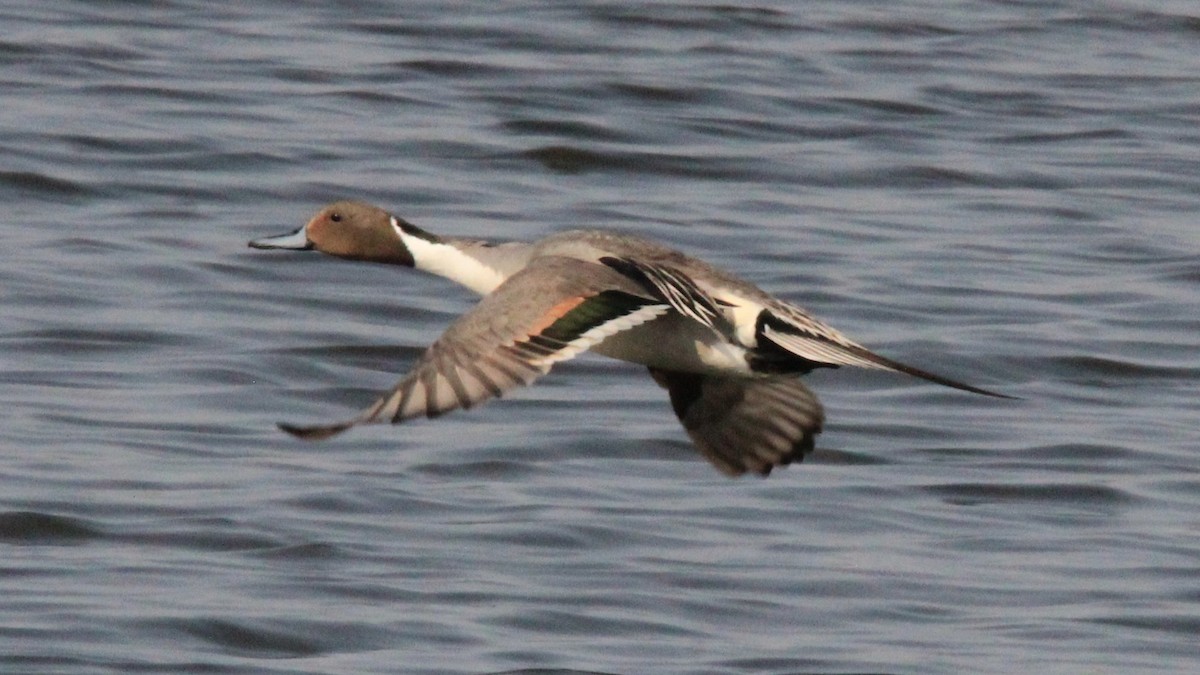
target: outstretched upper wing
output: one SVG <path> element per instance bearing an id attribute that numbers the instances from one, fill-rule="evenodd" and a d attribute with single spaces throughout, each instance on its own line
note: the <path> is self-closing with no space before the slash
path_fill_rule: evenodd
<path id="1" fill-rule="evenodd" d="M 312 441 L 326 438 L 358 424 L 386 422 L 396 423 L 418 416 L 434 417 L 457 408 L 468 408 L 519 385 L 526 385 L 550 370 L 552 364 L 569 359 L 614 334 L 652 320 L 670 310 L 669 306 L 645 293 L 637 284 L 606 266 L 560 257 L 540 258 L 501 285 L 450 326 L 391 391 L 353 419 L 336 424 L 305 427 L 279 424 L 286 432 Z"/>

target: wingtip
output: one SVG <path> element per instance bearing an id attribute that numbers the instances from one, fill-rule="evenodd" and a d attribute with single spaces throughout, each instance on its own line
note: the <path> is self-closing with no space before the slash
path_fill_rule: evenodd
<path id="1" fill-rule="evenodd" d="M 304 440 L 311 441 L 318 441 L 323 440 L 338 434 L 353 426 L 353 423 L 341 423 L 332 425 L 302 426 L 281 422 L 276 425 L 283 431 L 294 437 Z"/>

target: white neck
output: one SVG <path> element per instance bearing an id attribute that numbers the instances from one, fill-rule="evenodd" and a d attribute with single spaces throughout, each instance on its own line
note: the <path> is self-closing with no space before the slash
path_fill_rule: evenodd
<path id="1" fill-rule="evenodd" d="M 480 295 L 487 295 L 505 280 L 506 276 L 496 269 L 487 265 L 448 242 L 434 243 L 422 238 L 405 233 L 393 216 L 391 223 L 393 229 L 413 257 L 415 268 L 455 281 Z"/>

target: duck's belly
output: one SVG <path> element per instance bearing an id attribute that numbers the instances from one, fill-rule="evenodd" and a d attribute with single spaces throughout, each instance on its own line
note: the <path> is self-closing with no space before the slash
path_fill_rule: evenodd
<path id="1" fill-rule="evenodd" d="M 711 372 L 752 374 L 747 361 L 745 348 L 728 343 L 713 331 L 689 319 L 672 314 L 662 317 L 611 336 L 590 350 L 596 353 L 622 360 L 663 369 L 687 372 Z"/>

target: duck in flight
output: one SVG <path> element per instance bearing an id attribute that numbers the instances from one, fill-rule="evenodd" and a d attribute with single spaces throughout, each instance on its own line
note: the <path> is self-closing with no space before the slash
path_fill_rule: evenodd
<path id="1" fill-rule="evenodd" d="M 483 296 L 479 304 L 451 324 L 393 388 L 355 418 L 333 424 L 313 426 L 278 425 L 285 431 L 302 439 L 322 440 L 360 424 L 401 422 L 417 417 L 434 417 L 459 408 L 469 408 L 546 374 L 553 365 L 587 351 L 647 366 L 653 379 L 667 390 L 673 410 L 698 449 L 721 471 L 734 477 L 749 471 L 766 476 L 775 467 L 800 460 L 812 450 L 825 418 L 821 403 L 798 377 L 814 369 L 853 366 L 899 372 L 967 392 L 1000 398 L 1012 398 L 921 370 L 873 353 L 797 306 L 774 297 L 734 275 L 645 238 L 596 230 L 570 230 L 532 242 L 491 243 L 472 239 L 436 236 L 373 205 L 341 200 L 327 206 L 296 232 L 249 241 L 254 249 L 317 250 L 337 257 L 411 267 L 448 278 Z"/>

